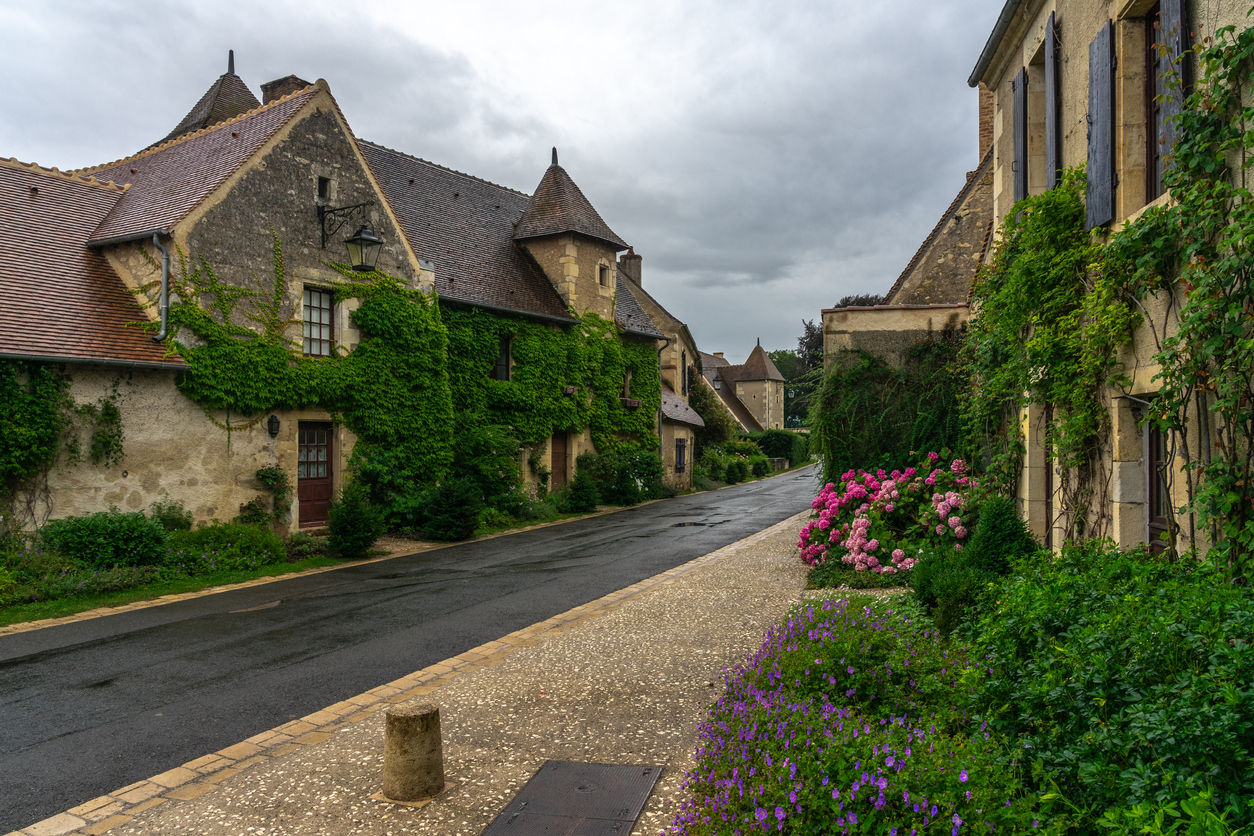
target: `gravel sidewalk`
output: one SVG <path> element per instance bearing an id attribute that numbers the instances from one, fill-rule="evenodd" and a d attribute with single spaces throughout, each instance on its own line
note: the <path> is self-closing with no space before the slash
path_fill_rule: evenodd
<path id="1" fill-rule="evenodd" d="M 683 798 L 682 775 L 692 765 L 697 723 L 721 686 L 721 672 L 761 644 L 763 632 L 802 596 L 806 569 L 796 557 L 795 537 L 808 511 L 739 542 L 599 600 L 372 691 L 18 831 L 26 836 L 58 836 L 67 833 L 239 835 L 339 834 L 480 834 L 546 759 L 665 766 L 664 772 L 633 833 L 657 834 L 669 823 Z M 421 810 L 369 799 L 381 787 L 384 708 L 413 699 L 440 704 L 446 776 L 454 786 Z"/>

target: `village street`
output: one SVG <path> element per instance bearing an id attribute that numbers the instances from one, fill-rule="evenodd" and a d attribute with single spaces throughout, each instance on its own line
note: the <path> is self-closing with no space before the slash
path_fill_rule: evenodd
<path id="1" fill-rule="evenodd" d="M 708 493 L 666 500 L 608 515 L 433 551 L 0 638 L 0 818 L 0 832 L 20 827 L 444 659 L 718 549 L 806 509 L 816 489 L 814 467 L 795 473 Z"/>

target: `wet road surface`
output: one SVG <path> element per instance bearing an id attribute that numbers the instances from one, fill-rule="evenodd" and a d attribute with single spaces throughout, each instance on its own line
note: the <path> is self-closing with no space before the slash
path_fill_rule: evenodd
<path id="1" fill-rule="evenodd" d="M 699 557 L 807 509 L 817 489 L 815 467 L 725 490 L 667 500 L 617 513 L 453 547 L 0 638 L 0 833 L 20 828 L 395 679 Z"/>

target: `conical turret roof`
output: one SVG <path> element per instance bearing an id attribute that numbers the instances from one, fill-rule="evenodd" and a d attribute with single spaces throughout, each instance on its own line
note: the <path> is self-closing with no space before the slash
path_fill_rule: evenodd
<path id="1" fill-rule="evenodd" d="M 187 134 L 206 128 L 235 117 L 262 105 L 240 77 L 234 74 L 233 55 L 228 72 L 219 77 L 175 129 L 157 144 L 163 143 Z"/>
<path id="2" fill-rule="evenodd" d="M 566 171 L 557 162 L 555 149 L 552 164 L 545 173 L 532 198 L 530 205 L 516 226 L 513 238 L 517 240 L 571 232 L 579 233 L 614 246 L 618 250 L 625 250 L 629 246 L 610 229 Z"/>

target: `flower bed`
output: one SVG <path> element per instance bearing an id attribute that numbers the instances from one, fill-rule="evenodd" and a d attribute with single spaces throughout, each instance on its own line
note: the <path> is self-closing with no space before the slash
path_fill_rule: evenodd
<path id="1" fill-rule="evenodd" d="M 908 597 L 892 601 L 830 600 L 798 612 L 768 634 L 762 647 L 742 666 L 726 675 L 726 690 L 700 728 L 696 768 L 687 775 L 686 787 L 691 793 L 669 831 L 684 836 L 766 833 L 866 833 L 989 832 L 1031 823 L 1030 799 L 1022 797 L 1017 769 L 1000 766 L 1010 761 L 995 735 L 968 719 L 962 708 L 972 667 L 962 647 L 945 642 Z"/>
<path id="2" fill-rule="evenodd" d="M 817 514 L 801 531 L 798 543 L 801 559 L 813 568 L 835 555 L 859 571 L 890 574 L 912 570 L 922 551 L 948 545 L 960 550 L 969 533 L 967 524 L 975 510 L 972 494 L 977 485 L 962 459 L 955 458 L 938 467 L 943 459 L 949 460 L 949 451 L 927 453 L 916 467 L 887 472 L 847 471 L 837 483 L 827 483 L 811 504 Z"/>

